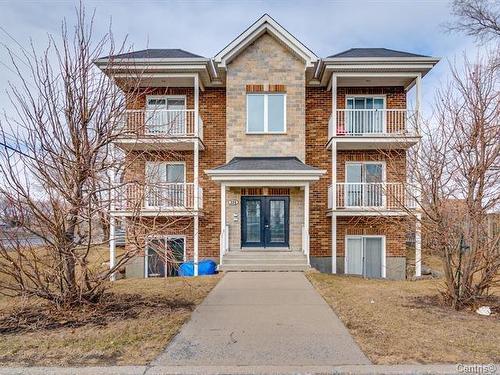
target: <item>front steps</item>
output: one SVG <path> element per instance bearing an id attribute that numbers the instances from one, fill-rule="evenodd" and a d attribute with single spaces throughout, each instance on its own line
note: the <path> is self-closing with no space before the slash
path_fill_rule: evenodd
<path id="1" fill-rule="evenodd" d="M 301 252 L 269 250 L 239 250 L 235 251 L 230 251 L 223 256 L 222 265 L 219 266 L 219 269 L 226 272 L 239 271 L 255 272 L 258 271 L 281 272 L 301 272 L 309 269 L 306 256 Z"/>

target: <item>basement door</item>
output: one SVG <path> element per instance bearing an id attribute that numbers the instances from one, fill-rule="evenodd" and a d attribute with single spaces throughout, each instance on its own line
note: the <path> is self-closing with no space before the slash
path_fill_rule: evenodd
<path id="1" fill-rule="evenodd" d="M 241 228 L 241 247 L 289 247 L 289 197 L 273 196 L 248 196 L 242 197 Z"/>
<path id="2" fill-rule="evenodd" d="M 385 277 L 384 262 L 384 247 L 383 238 L 379 236 L 350 236 L 346 238 L 346 248 L 345 271 L 346 274 L 352 274 L 361 275 L 370 278 L 380 278 Z"/>

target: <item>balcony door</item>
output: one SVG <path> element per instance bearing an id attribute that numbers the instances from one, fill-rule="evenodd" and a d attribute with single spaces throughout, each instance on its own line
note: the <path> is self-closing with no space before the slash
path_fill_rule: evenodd
<path id="1" fill-rule="evenodd" d="M 186 134 L 186 98 L 183 96 L 147 96 L 146 115 L 146 124 L 148 132 L 152 134 L 181 135 Z"/>
<path id="2" fill-rule="evenodd" d="M 384 163 L 368 162 L 362 163 L 346 163 L 346 181 L 344 194 L 345 198 L 346 207 L 379 207 L 383 205 L 383 182 L 385 178 L 384 173 Z"/>
<path id="3" fill-rule="evenodd" d="M 385 272 L 385 259 L 384 238 L 381 236 L 346 236 L 345 272 L 347 274 L 361 275 L 365 277 L 374 278 L 379 278 L 386 277 Z"/>
<path id="4" fill-rule="evenodd" d="M 186 185 L 185 164 L 182 162 L 163 162 L 159 163 L 151 162 L 146 164 L 146 179 L 148 184 L 146 194 L 146 202 L 148 207 L 186 207 Z"/>
<path id="5" fill-rule="evenodd" d="M 147 251 L 146 262 L 147 277 L 154 277 L 177 276 L 178 267 L 185 259 L 185 237 L 168 237 L 166 238 L 152 238 L 148 240 L 146 250 Z"/>
<path id="6" fill-rule="evenodd" d="M 358 135 L 383 133 L 385 129 L 384 111 L 382 111 L 385 107 L 385 97 L 357 97 L 346 97 L 346 117 L 345 121 L 348 134 Z"/>
<path id="7" fill-rule="evenodd" d="M 241 244 L 242 247 L 288 247 L 289 243 L 289 197 L 275 196 L 248 196 L 242 197 Z"/>

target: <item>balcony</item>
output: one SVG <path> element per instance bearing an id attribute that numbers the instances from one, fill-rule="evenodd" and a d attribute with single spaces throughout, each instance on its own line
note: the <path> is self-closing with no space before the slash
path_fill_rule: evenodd
<path id="1" fill-rule="evenodd" d="M 195 188 L 193 183 L 160 183 L 150 184 L 128 183 L 113 189 L 114 197 L 113 202 L 114 206 L 112 210 L 115 213 L 120 213 L 126 216 L 138 215 L 143 216 L 190 216 L 197 213 L 195 205 Z M 203 210 L 203 189 L 199 186 L 198 195 L 198 211 Z"/>
<path id="2" fill-rule="evenodd" d="M 160 149 L 183 150 L 192 150 L 195 141 L 200 143 L 200 149 L 204 149 L 203 140 L 203 120 L 199 115 L 197 124 L 195 110 L 191 109 L 177 110 L 153 110 L 143 109 L 141 110 L 126 110 L 122 122 L 122 126 L 119 130 L 119 134 L 115 143 L 122 148 L 128 150 L 156 150 Z"/>
<path id="3" fill-rule="evenodd" d="M 336 184 L 335 193 L 332 185 L 329 186 L 328 193 L 328 209 L 332 210 L 354 213 L 362 211 L 367 212 L 384 212 L 397 211 L 401 212 L 407 209 L 415 209 L 417 205 L 414 195 L 410 193 L 409 188 L 406 184 L 385 182 L 375 183 L 347 183 L 343 182 Z M 333 209 L 333 194 L 335 194 L 337 208 Z"/>
<path id="4" fill-rule="evenodd" d="M 337 142 L 337 149 L 373 149 L 406 148 L 416 144 L 420 138 L 418 131 L 418 112 L 413 110 L 403 109 L 340 109 L 335 112 L 336 116 L 331 116 L 329 120 L 328 129 L 328 143 L 327 147 L 330 148 L 333 140 Z"/>

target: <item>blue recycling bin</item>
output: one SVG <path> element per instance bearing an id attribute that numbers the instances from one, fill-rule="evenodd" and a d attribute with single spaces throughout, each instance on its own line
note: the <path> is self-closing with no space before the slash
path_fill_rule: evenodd
<path id="1" fill-rule="evenodd" d="M 212 275 L 216 273 L 217 264 L 211 260 L 203 260 L 198 262 L 198 275 Z M 183 262 L 179 267 L 178 272 L 179 276 L 187 277 L 194 275 L 194 261 Z"/>

